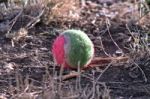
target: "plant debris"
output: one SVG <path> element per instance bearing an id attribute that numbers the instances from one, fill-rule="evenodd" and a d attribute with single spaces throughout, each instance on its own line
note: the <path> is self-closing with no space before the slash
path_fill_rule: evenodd
<path id="1" fill-rule="evenodd" d="M 149 3 L 141 0 L 69 0 L 5 0 L 9 2 L 2 0 L 0 2 L 0 75 L 0 98 L 6 99 L 27 98 L 33 99 L 37 98 L 42 99 L 63 99 L 75 99 L 79 98 L 84 99 L 109 99 L 113 98 L 115 99 L 119 98 L 128 99 L 149 99 L 150 81 L 150 38 Z M 60 33 L 67 29 L 79 29 L 85 32 L 94 43 L 95 51 L 95 58 L 100 57 L 106 64 L 102 65 L 99 61 L 93 64 L 98 66 L 84 71 L 78 70 L 72 74 L 73 70 L 63 70 L 55 64 L 52 57 L 51 48 L 53 41 Z M 111 58 L 117 58 L 119 57 L 125 57 L 118 61 L 112 61 Z"/>

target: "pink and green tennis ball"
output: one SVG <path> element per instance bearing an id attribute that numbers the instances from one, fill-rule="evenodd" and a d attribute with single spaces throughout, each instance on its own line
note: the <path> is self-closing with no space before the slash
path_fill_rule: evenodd
<path id="1" fill-rule="evenodd" d="M 92 59 L 94 55 L 94 47 L 92 42 L 88 36 L 83 31 L 77 30 L 71 29 L 73 30 L 67 30 L 65 31 L 57 37 L 53 44 L 52 49 L 53 56 L 55 61 L 56 61 L 56 63 L 64 67 L 67 67 L 77 69 L 79 65 L 80 68 L 84 68 L 84 67 L 88 66 Z"/>

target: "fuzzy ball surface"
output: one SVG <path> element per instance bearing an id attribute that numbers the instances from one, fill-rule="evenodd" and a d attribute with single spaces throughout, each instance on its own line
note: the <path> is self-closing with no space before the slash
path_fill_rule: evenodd
<path id="1" fill-rule="evenodd" d="M 94 46 L 92 42 L 88 36 L 83 31 L 77 30 L 73 30 L 74 29 L 70 30 L 67 30 L 65 31 L 57 37 L 53 44 L 52 49 L 53 56 L 56 63 L 64 67 L 67 67 L 77 69 L 78 67 L 83 68 L 87 66 L 88 66 L 88 65 L 91 61 L 94 55 Z"/>

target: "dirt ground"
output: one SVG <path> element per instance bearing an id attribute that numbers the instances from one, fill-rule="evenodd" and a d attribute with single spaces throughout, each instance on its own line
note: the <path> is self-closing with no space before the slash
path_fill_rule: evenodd
<path id="1" fill-rule="evenodd" d="M 24 10 L 19 1 L 15 0 L 7 4 L 1 3 L 0 16 L 0 99 L 149 99 L 150 97 L 150 48 L 150 14 L 149 10 L 150 6 L 148 3 L 137 0 L 65 0 L 54 0 L 55 2 L 49 0 L 45 0 L 42 4 L 38 2 L 25 5 Z M 122 56 L 123 57 L 129 57 L 128 61 L 103 64 L 96 64 L 100 66 L 89 69 L 80 74 L 80 76 L 65 80 L 61 80 L 60 77 L 68 74 L 74 70 L 64 70 L 62 74 L 60 67 L 54 63 L 51 51 L 51 47 L 54 40 L 58 35 L 66 29 L 79 29 L 85 32 L 90 38 L 93 41 L 95 49 L 95 57 L 109 58 Z M 35 1 L 37 0 L 30 0 Z"/>

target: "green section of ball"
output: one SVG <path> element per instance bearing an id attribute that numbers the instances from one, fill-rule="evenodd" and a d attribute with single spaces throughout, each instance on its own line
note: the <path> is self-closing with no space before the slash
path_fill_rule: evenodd
<path id="1" fill-rule="evenodd" d="M 81 68 L 82 68 L 90 63 L 90 62 L 93 57 L 94 53 L 94 49 L 93 44 L 89 37 L 83 32 L 79 30 L 68 30 L 63 33 L 63 34 L 65 38 L 66 42 L 65 45 L 64 49 L 65 47 L 66 59 L 67 64 L 73 68 L 77 68 L 79 66 Z"/>

